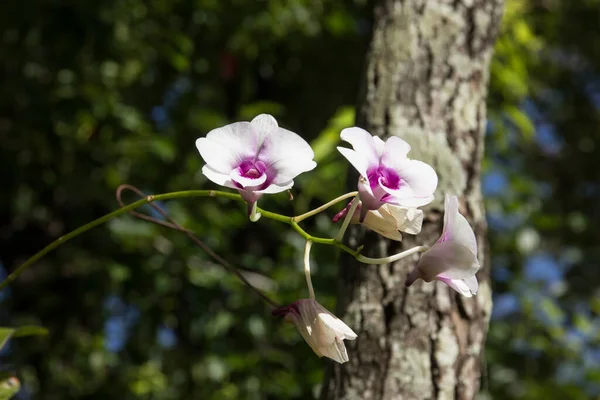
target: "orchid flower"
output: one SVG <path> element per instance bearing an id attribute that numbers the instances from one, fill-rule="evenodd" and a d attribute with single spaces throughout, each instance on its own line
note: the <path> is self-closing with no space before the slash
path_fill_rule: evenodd
<path id="1" fill-rule="evenodd" d="M 338 318 L 313 299 L 300 299 L 289 305 L 278 308 L 273 311 L 273 315 L 278 316 L 284 316 L 285 320 L 293 323 L 297 328 L 305 340 L 316 354 L 320 357 L 327 357 L 339 363 L 346 363 L 349 359 L 343 340 L 353 340 L 357 338 L 356 333 Z"/>
<path id="2" fill-rule="evenodd" d="M 201 171 L 210 180 L 219 185 L 237 189 L 249 206 L 249 214 L 256 202 L 262 195 L 282 192 L 291 188 L 294 184 L 293 179 L 301 173 L 314 169 L 317 164 L 313 161 L 314 153 L 308 143 L 297 134 L 279 127 L 275 118 L 267 114 L 260 114 L 250 122 L 236 122 L 210 131 L 206 137 L 197 139 L 196 146 L 206 164 Z"/>
<path id="3" fill-rule="evenodd" d="M 369 210 L 362 224 L 372 231 L 374 231 L 387 238 L 398 241 L 402 241 L 402 236 L 401 231 L 414 235 L 418 234 L 421 230 L 423 219 L 423 211 L 415 208 L 409 208 L 391 205 L 392 204 L 385 204 L 377 210 Z M 349 205 L 333 217 L 333 222 L 337 222 L 346 216 L 349 211 L 351 203 Z M 359 218 L 359 212 L 358 209 L 351 218 L 350 222 L 354 224 L 360 223 Z"/>
<path id="4" fill-rule="evenodd" d="M 467 220 L 458 212 L 458 197 L 446 195 L 445 200 L 445 206 L 444 225 L 442 235 L 434 245 L 422 255 L 417 265 L 406 280 L 406 286 L 410 286 L 415 280 L 420 278 L 427 282 L 434 280 L 440 280 L 458 292 L 467 297 L 474 295 L 478 289 L 478 282 L 475 274 L 481 268 L 477 258 L 477 245 L 475 235 Z"/>
<path id="5" fill-rule="evenodd" d="M 363 222 L 369 210 L 377 210 L 385 203 L 411 208 L 422 206 L 431 202 L 434 198 L 433 194 L 437 186 L 438 180 L 437 175 L 431 166 L 423 162 L 409 159 L 407 155 L 411 148 L 404 140 L 394 136 L 388 138 L 385 142 L 376 136 L 371 136 L 366 130 L 356 127 L 342 129 L 341 139 L 351 144 L 354 150 L 338 146 L 338 149 L 358 171 L 361 175 L 358 182 L 359 197 L 363 205 L 360 216 L 360 221 Z"/>

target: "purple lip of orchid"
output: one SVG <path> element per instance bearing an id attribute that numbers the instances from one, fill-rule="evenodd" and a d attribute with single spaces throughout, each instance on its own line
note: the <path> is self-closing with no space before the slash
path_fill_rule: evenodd
<path id="1" fill-rule="evenodd" d="M 259 190 L 267 188 L 274 178 L 268 176 L 268 169 L 264 162 L 259 160 L 246 160 L 239 165 L 236 170 L 240 177 L 254 181 L 258 185 L 252 186 L 244 185 L 244 182 L 240 182 L 241 179 L 232 178 L 233 183 L 240 189 L 246 189 Z M 262 178 L 265 174 L 264 182 Z"/>
<path id="2" fill-rule="evenodd" d="M 384 187 L 393 190 L 399 190 L 402 184 L 402 180 L 398 173 L 394 170 L 381 165 L 375 167 L 371 167 L 367 172 L 367 178 L 374 196 L 377 199 L 382 203 L 393 202 L 393 196 L 388 193 L 384 190 Z"/>

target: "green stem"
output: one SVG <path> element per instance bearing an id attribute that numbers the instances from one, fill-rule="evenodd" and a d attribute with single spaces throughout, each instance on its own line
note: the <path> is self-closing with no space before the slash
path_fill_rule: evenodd
<path id="1" fill-rule="evenodd" d="M 0 290 L 2 290 L 16 279 L 23 271 L 53 250 L 79 235 L 114 218 L 154 201 L 158 201 L 190 197 L 220 197 L 238 201 L 244 201 L 239 194 L 227 192 L 211 190 L 188 190 L 155 195 L 150 195 L 143 199 L 130 204 L 86 224 L 62 236 L 45 247 L 40 251 L 27 260 L 6 277 L 0 284 Z M 313 237 L 301 228 L 293 218 L 279 214 L 263 210 L 258 208 L 258 210 L 264 217 L 285 223 L 289 225 L 307 240 L 317 243 L 329 245 L 333 245 L 350 254 L 357 258 L 360 252 L 336 242 L 332 239 Z"/>
<path id="2" fill-rule="evenodd" d="M 343 237 L 356 210 L 360 202 L 358 196 L 356 196 L 353 200 L 350 208 L 344 219 L 341 227 L 338 233 L 335 238 L 336 243 L 337 242 L 342 242 L 343 238 Z"/>
<path id="3" fill-rule="evenodd" d="M 356 196 L 359 192 L 353 192 L 347 193 L 337 198 L 330 201 L 315 209 L 301 215 L 293 217 L 294 221 L 299 223 L 305 219 L 317 214 L 338 203 L 346 199 Z"/>
<path id="4" fill-rule="evenodd" d="M 417 246 L 399 253 L 387 257 L 379 258 L 374 258 L 366 257 L 361 255 L 357 255 L 356 258 L 359 261 L 366 264 L 379 264 L 377 265 L 384 264 L 394 262 L 408 256 L 421 252 L 427 251 L 430 247 L 426 245 Z"/>

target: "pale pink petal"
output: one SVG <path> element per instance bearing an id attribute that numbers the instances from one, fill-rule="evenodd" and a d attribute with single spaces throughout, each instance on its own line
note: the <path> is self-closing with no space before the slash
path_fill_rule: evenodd
<path id="1" fill-rule="evenodd" d="M 223 127 L 211 130 L 206 137 L 197 139 L 196 146 L 201 156 L 208 165 L 214 170 L 221 173 L 229 174 L 231 170 L 235 168 L 243 161 L 256 155 L 260 139 L 257 132 L 249 122 L 237 122 Z"/>
<path id="2" fill-rule="evenodd" d="M 273 183 L 280 184 L 292 180 L 301 173 L 313 170 L 317 164 L 311 158 L 304 156 L 300 156 L 296 157 L 289 157 L 285 159 L 281 159 L 272 163 L 268 167 L 269 175 L 274 177 Z"/>
<path id="3" fill-rule="evenodd" d="M 415 208 L 394 207 L 394 209 L 401 208 L 399 209 L 405 210 L 405 218 L 403 222 L 399 222 L 398 226 L 398 230 L 414 235 L 417 235 L 421 230 L 424 217 L 423 211 Z"/>
<path id="4" fill-rule="evenodd" d="M 456 216 L 459 213 L 458 208 L 459 210 L 458 200 L 457 196 L 451 196 L 446 193 L 444 203 L 444 222 L 442 234 L 439 241 L 445 241 L 450 239 L 449 234 L 449 227 L 455 225 Z"/>
<path id="5" fill-rule="evenodd" d="M 427 251 L 421 257 L 418 264 L 422 279 L 429 283 L 439 275 L 442 275 L 447 278 L 452 279 L 465 279 L 471 277 L 479 270 L 480 266 L 476 258 L 473 254 L 470 249 L 462 245 L 450 241 L 436 243 Z"/>
<path id="6" fill-rule="evenodd" d="M 455 279 L 451 279 L 440 277 L 438 279 L 462 295 L 468 298 L 472 297 L 472 293 L 468 286 L 463 280 Z"/>
<path id="7" fill-rule="evenodd" d="M 412 188 L 408 185 L 404 185 L 397 189 L 393 189 L 380 185 L 386 193 L 390 194 L 391 198 L 386 200 L 388 203 L 408 208 L 415 208 L 423 206 L 429 204 L 434 198 L 433 194 L 426 196 L 416 196 Z"/>
<path id="8" fill-rule="evenodd" d="M 362 157 L 366 162 L 367 167 L 373 165 L 379 165 L 380 161 L 380 157 L 374 137 L 365 130 L 357 127 L 350 127 L 342 130 L 340 135 L 341 139 L 351 144 L 355 151 L 361 154 Z"/>
<path id="9" fill-rule="evenodd" d="M 270 132 L 264 139 L 258 158 L 259 160 L 264 162 L 267 167 L 270 171 L 269 175 L 274 177 L 276 183 L 286 182 L 294 178 L 301 173 L 312 170 L 317 166 L 313 159 L 315 154 L 309 144 L 301 137 L 295 133 L 282 128 L 273 128 Z"/>
<path id="10" fill-rule="evenodd" d="M 202 169 L 202 173 L 210 180 L 215 183 L 219 185 L 228 187 L 233 188 L 238 188 L 231 180 L 228 174 L 223 174 L 213 169 L 207 164 Z"/>
<path id="11" fill-rule="evenodd" d="M 344 339 L 353 340 L 357 338 L 357 334 L 347 325 L 343 321 L 327 311 L 328 310 L 323 309 L 318 315 L 318 317 L 323 324 L 328 328 L 328 331 L 335 332 L 334 337 L 338 337 L 340 339 Z"/>
<path id="12" fill-rule="evenodd" d="M 404 182 L 410 186 L 414 193 L 414 197 L 422 198 L 430 196 L 434 193 L 438 183 L 438 178 L 436 173 L 431 166 L 423 162 L 416 160 L 411 160 L 405 159 L 396 170 Z"/>
<path id="13" fill-rule="evenodd" d="M 411 147 L 408 143 L 396 136 L 390 136 L 385 143 L 385 148 L 382 155 L 381 160 L 382 164 L 388 167 L 396 169 L 398 167 L 402 164 L 402 160 L 406 159 L 407 155 L 411 148 Z"/>
<path id="14" fill-rule="evenodd" d="M 478 290 L 479 285 L 477 279 L 475 275 L 471 277 L 464 279 L 465 284 L 469 287 L 470 291 L 474 294 L 476 294 Z"/>
<path id="15" fill-rule="evenodd" d="M 362 154 L 350 149 L 341 147 L 337 147 L 338 151 L 350 162 L 359 173 L 362 176 L 366 178 L 367 176 L 368 163 L 368 159 Z"/>
<path id="16" fill-rule="evenodd" d="M 398 224 L 396 219 L 394 217 L 388 210 L 389 205 L 386 204 L 377 210 L 370 211 L 367 213 L 363 223 L 367 228 L 378 233 L 383 236 L 393 240 L 400 241 L 402 240 L 402 236 L 397 228 Z M 359 219 L 356 212 L 351 221 L 357 224 Z"/>
<path id="17" fill-rule="evenodd" d="M 290 189 L 294 184 L 293 180 L 279 184 L 270 184 L 267 188 L 260 190 L 255 191 L 258 193 L 267 194 L 273 194 L 283 192 Z"/>
<path id="18" fill-rule="evenodd" d="M 458 212 L 458 201 L 455 195 L 445 202 L 450 206 L 450 210 L 446 211 L 447 219 L 445 228 L 443 234 L 446 240 L 451 240 L 464 246 L 470 249 L 473 254 L 477 257 L 477 246 L 475 234 L 465 217 Z"/>
<path id="19" fill-rule="evenodd" d="M 349 361 L 349 359 L 345 345 L 341 339 L 335 338 L 332 344 L 328 346 L 324 347 L 320 347 L 319 350 L 324 356 L 329 358 L 341 364 Z"/>
<path id="20" fill-rule="evenodd" d="M 229 176 L 231 180 L 239 184 L 244 188 L 256 188 L 263 184 L 267 180 L 267 175 L 264 173 L 260 175 L 260 176 L 256 178 L 252 178 L 246 177 L 240 174 L 239 168 L 235 168 L 237 169 L 232 170 Z"/>
<path id="21" fill-rule="evenodd" d="M 381 163 L 381 158 L 383 155 L 385 150 L 386 142 L 383 141 L 380 137 L 376 136 L 372 136 L 373 141 L 375 146 L 377 156 L 379 160 L 379 163 Z"/>
<path id="22" fill-rule="evenodd" d="M 261 139 L 262 139 L 268 135 L 273 131 L 278 128 L 278 124 L 275 118 L 268 114 L 260 114 L 254 118 L 251 122 L 251 124 L 259 134 Z M 262 140 L 260 141 L 262 144 Z"/>
<path id="23" fill-rule="evenodd" d="M 250 215 L 252 211 L 253 203 L 257 202 L 262 196 L 263 194 L 256 191 L 250 190 L 246 190 L 238 188 L 238 191 L 242 198 L 242 199 L 248 203 L 248 215 Z"/>

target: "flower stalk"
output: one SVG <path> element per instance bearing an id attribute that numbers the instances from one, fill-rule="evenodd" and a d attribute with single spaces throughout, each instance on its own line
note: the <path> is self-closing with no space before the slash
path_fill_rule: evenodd
<path id="1" fill-rule="evenodd" d="M 310 268 L 310 252 L 312 245 L 312 240 L 307 240 L 305 245 L 304 264 L 304 268 L 307 285 L 309 293 L 309 298 L 313 300 L 315 299 L 314 289 L 312 284 Z"/>

